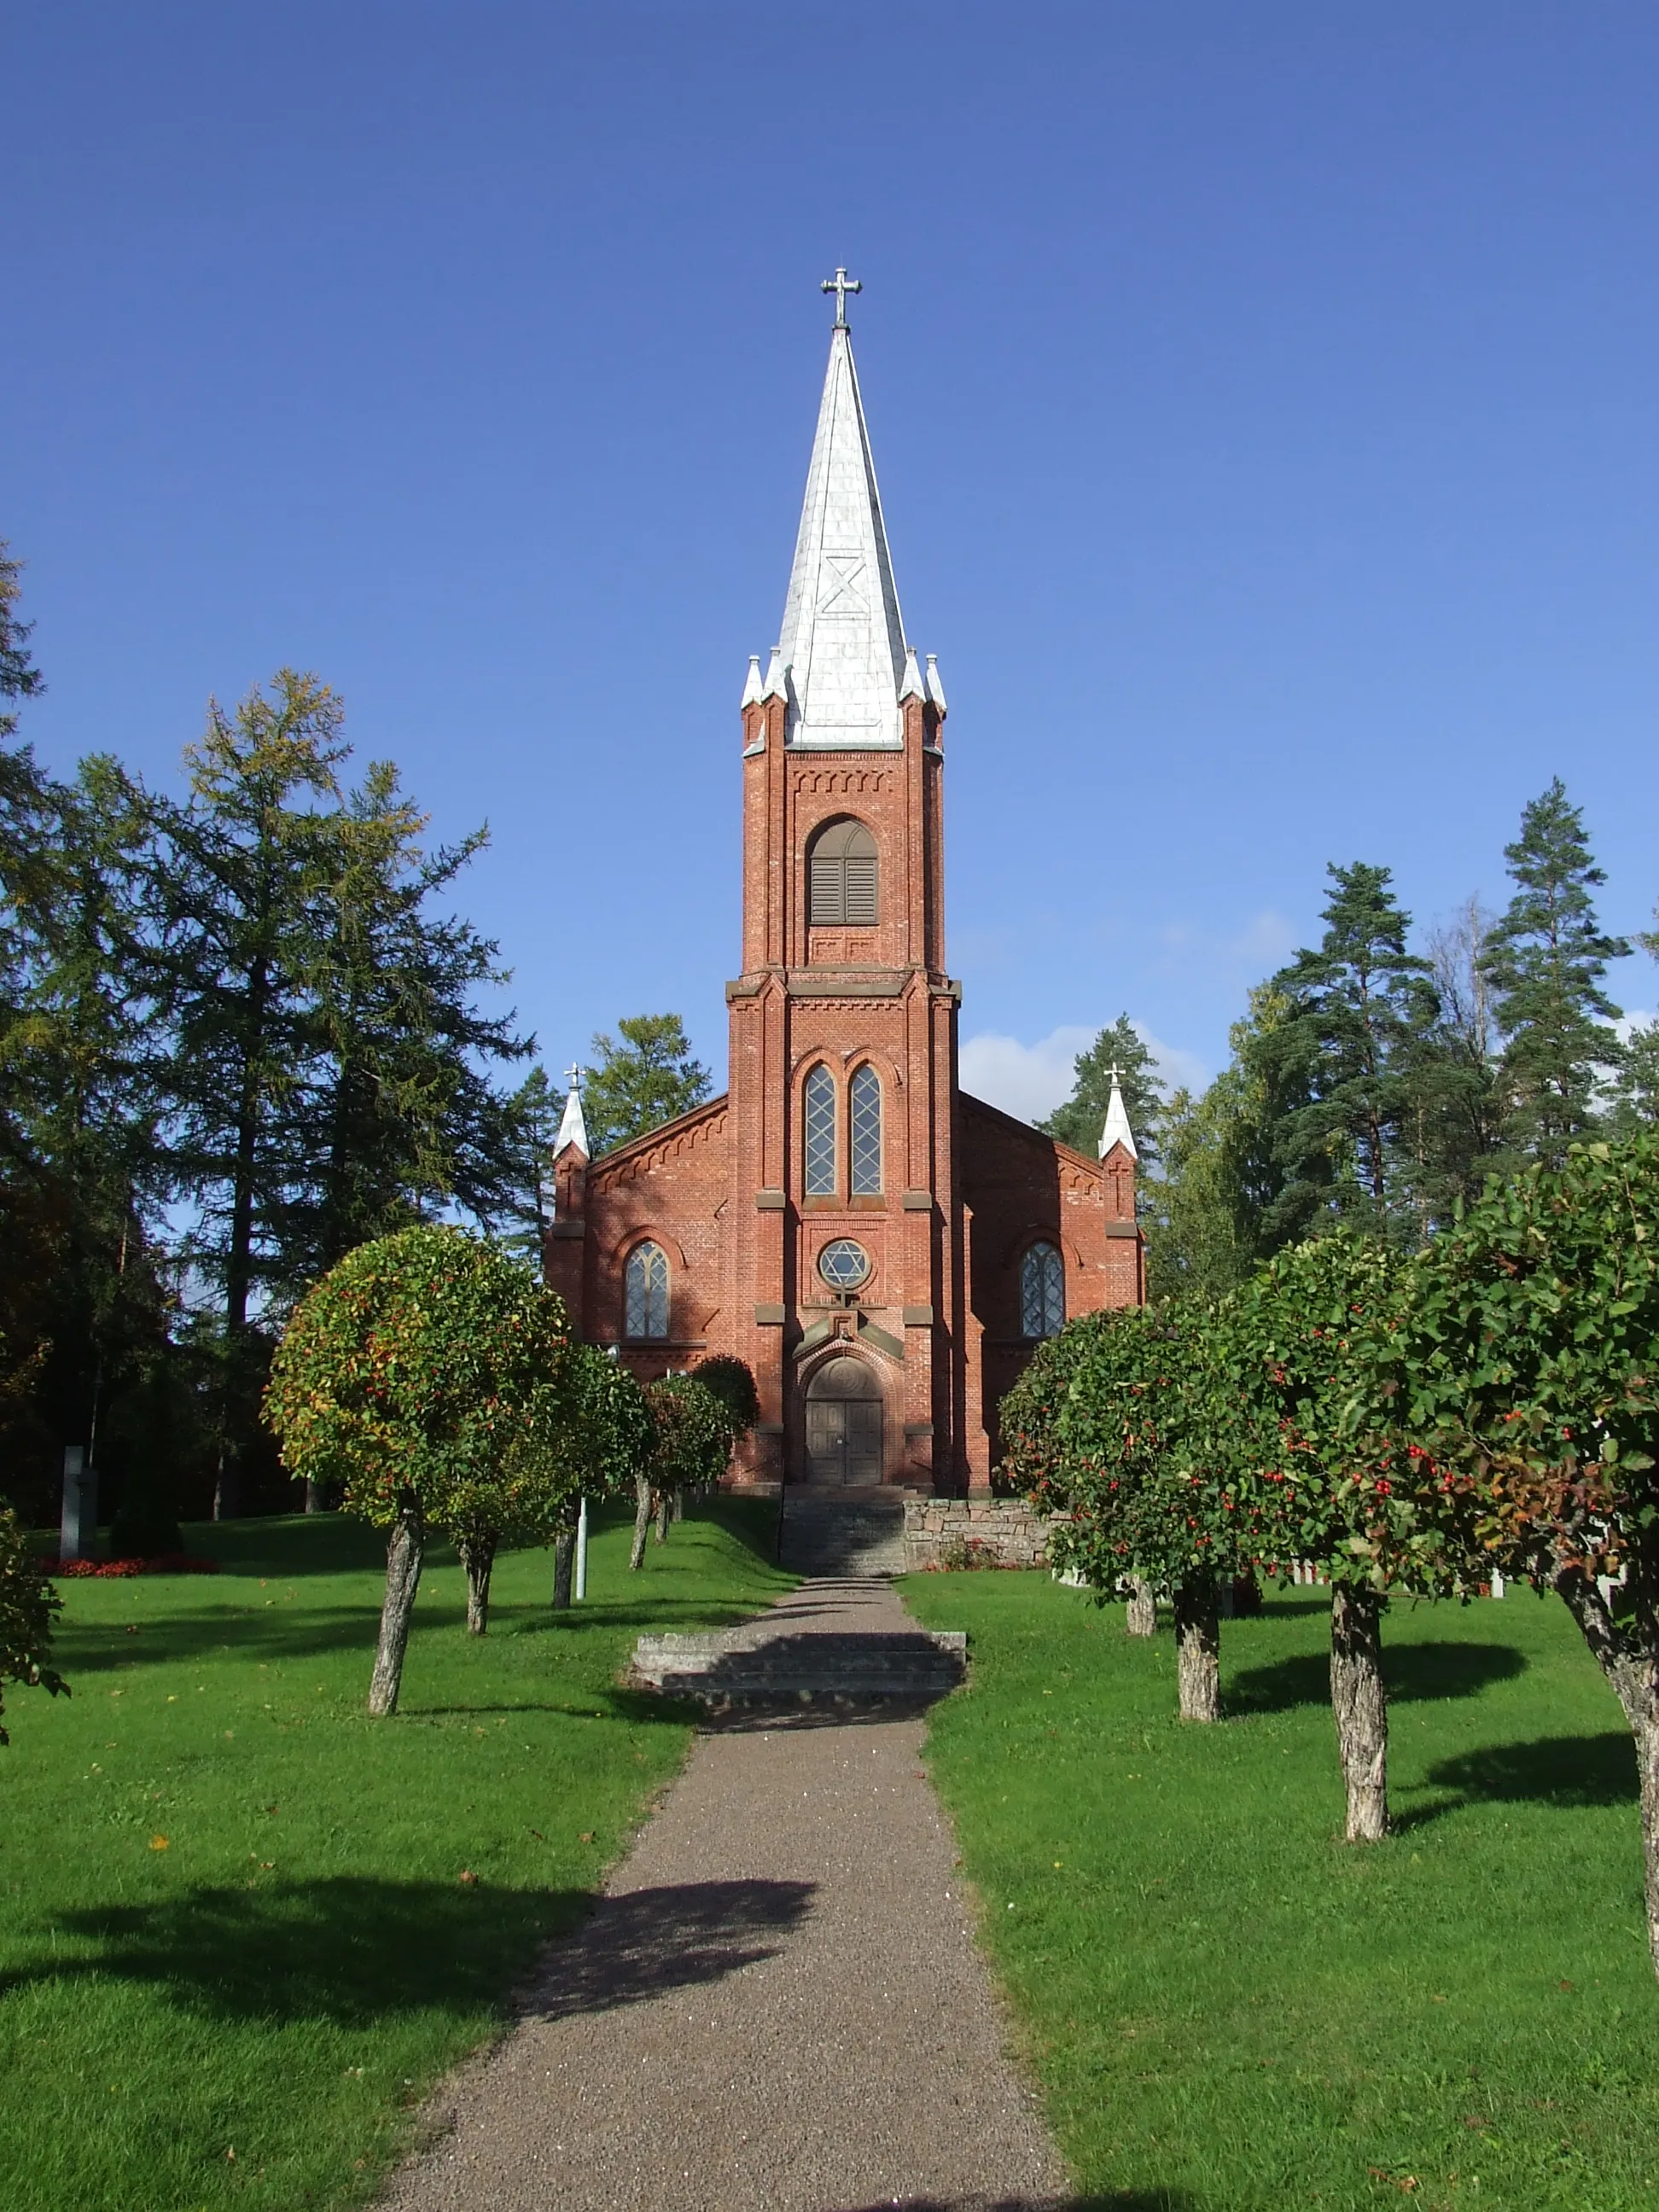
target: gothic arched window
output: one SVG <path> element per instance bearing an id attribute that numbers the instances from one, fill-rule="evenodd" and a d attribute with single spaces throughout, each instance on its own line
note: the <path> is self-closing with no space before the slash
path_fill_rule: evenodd
<path id="1" fill-rule="evenodd" d="M 809 1073 L 804 1091 L 805 1156 L 804 1191 L 809 1195 L 833 1194 L 837 1188 L 836 1131 L 836 1085 L 829 1068 L 820 1064 Z"/>
<path id="2" fill-rule="evenodd" d="M 808 854 L 808 918 L 811 927 L 834 925 L 871 926 L 878 921 L 878 859 L 875 838 L 864 824 L 853 819 L 830 823 L 813 841 Z"/>
<path id="3" fill-rule="evenodd" d="M 866 1063 L 854 1073 L 849 1089 L 850 1190 L 854 1194 L 878 1194 L 883 1188 L 882 1099 L 881 1083 L 874 1068 Z"/>
<path id="4" fill-rule="evenodd" d="M 649 1241 L 638 1245 L 629 1254 L 624 1272 L 624 1335 L 630 1340 L 664 1340 L 669 1335 L 669 1269 L 665 1254 L 657 1243 Z"/>
<path id="5" fill-rule="evenodd" d="M 1057 1334 L 1066 1322 L 1064 1269 L 1060 1251 L 1051 1243 L 1039 1241 L 1028 1248 L 1022 1258 L 1020 1284 L 1022 1333 L 1027 1339 L 1045 1339 Z"/>

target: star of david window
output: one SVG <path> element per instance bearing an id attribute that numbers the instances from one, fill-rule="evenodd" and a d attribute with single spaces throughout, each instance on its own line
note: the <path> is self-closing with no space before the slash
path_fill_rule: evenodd
<path id="1" fill-rule="evenodd" d="M 863 823 L 843 820 L 829 824 L 814 838 L 808 853 L 808 918 L 810 926 L 873 926 L 878 921 L 878 856 L 875 838 Z"/>
<path id="2" fill-rule="evenodd" d="M 820 1065 L 812 1070 L 805 1085 L 805 1192 L 811 1195 L 831 1194 L 836 1190 L 836 1085 L 829 1068 Z"/>
<path id="3" fill-rule="evenodd" d="M 624 1270 L 624 1335 L 633 1340 L 665 1340 L 669 1334 L 669 1273 L 666 1255 L 658 1244 L 648 1241 L 635 1247 L 629 1255 Z"/>
<path id="4" fill-rule="evenodd" d="M 877 1194 L 882 1190 L 882 1086 L 874 1068 L 866 1064 L 860 1067 L 852 1079 L 849 1094 L 850 1188 L 854 1194 Z"/>
<path id="5" fill-rule="evenodd" d="M 817 1264 L 821 1278 L 832 1289 L 842 1291 L 856 1289 L 870 1273 L 869 1257 L 862 1247 L 851 1238 L 837 1238 L 826 1244 L 819 1255 Z"/>
<path id="6" fill-rule="evenodd" d="M 1022 1257 L 1020 1282 L 1022 1334 L 1028 1339 L 1045 1339 L 1058 1334 L 1065 1322 L 1064 1267 L 1060 1253 L 1051 1243 L 1039 1242 L 1030 1246 Z"/>

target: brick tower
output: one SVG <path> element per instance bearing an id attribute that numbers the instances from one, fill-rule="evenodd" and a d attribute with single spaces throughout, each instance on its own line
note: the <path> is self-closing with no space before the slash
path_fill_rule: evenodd
<path id="1" fill-rule="evenodd" d="M 957 1078 L 959 989 L 945 969 L 942 774 L 945 700 L 933 655 L 923 672 L 904 632 L 841 289 L 781 638 L 764 672 L 756 655 L 742 698 L 743 906 L 741 973 L 727 984 L 731 1085 L 726 1097 L 591 1164 L 578 1108 L 561 1133 L 547 1271 L 592 1340 L 615 1342 L 643 1375 L 692 1364 L 705 1350 L 736 1352 L 756 1373 L 763 1414 L 742 1476 L 957 1492 L 989 1483 L 996 1402 L 1039 1340 L 1069 1314 L 1141 1298 L 1133 1139 L 1117 1098 L 1096 1162 L 961 1092 Z"/>

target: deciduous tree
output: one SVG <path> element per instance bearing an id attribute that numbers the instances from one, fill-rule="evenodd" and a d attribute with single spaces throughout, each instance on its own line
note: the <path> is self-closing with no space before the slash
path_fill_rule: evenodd
<path id="1" fill-rule="evenodd" d="M 1570 1146 L 1559 1172 L 1536 1164 L 1507 1183 L 1495 1183 L 1455 1230 L 1437 1240 L 1410 1306 L 1399 1356 L 1411 1422 L 1423 1448 L 1479 1489 L 1480 1535 L 1498 1564 L 1561 1595 L 1620 1702 L 1635 1741 L 1641 1799 L 1649 1946 L 1659 1972 L 1659 1482 L 1656 1482 L 1655 1438 L 1659 1431 L 1659 1135 L 1647 1133 L 1616 1145 L 1597 1140 Z"/>
<path id="2" fill-rule="evenodd" d="M 54 1616 L 61 1603 L 53 1587 L 39 1572 L 15 1514 L 9 1505 L 0 1504 L 0 1682 L 9 1680 L 46 1689 L 52 1696 L 67 1692 L 67 1684 L 47 1662 Z M 10 1741 L 3 1723 L 0 1724 L 0 1746 Z"/>
<path id="3" fill-rule="evenodd" d="M 1438 1596 L 1462 1594 L 1480 1573 L 1471 1486 L 1408 1439 L 1402 1424 L 1401 1334 L 1422 1270 L 1378 1240 L 1342 1225 L 1324 1237 L 1279 1254 L 1237 1293 L 1231 1324 L 1239 1382 L 1256 1412 L 1250 1432 L 1269 1449 L 1247 1480 L 1258 1498 L 1257 1521 L 1274 1547 L 1261 1561 L 1273 1573 L 1310 1560 L 1323 1567 L 1331 1583 L 1331 1702 L 1346 1792 L 1348 1841 L 1376 1841 L 1387 1833 L 1387 1698 L 1382 1668 L 1381 1620 L 1391 1591 Z"/>
<path id="4" fill-rule="evenodd" d="M 1219 1310 L 1128 1309 L 1081 1317 L 1042 1346 L 1000 1407 L 1006 1472 L 1051 1520 L 1048 1556 L 1057 1566 L 1075 1568 L 1103 1601 L 1138 1576 L 1171 1597 L 1177 1635 L 1180 1713 L 1188 1720 L 1219 1718 L 1219 1586 L 1270 1548 L 1271 1501 L 1245 1478 L 1265 1455 L 1249 1449 L 1248 1412 Z"/>
<path id="5" fill-rule="evenodd" d="M 386 1592 L 368 1707 L 374 1716 L 394 1713 L 428 1529 L 449 1529 L 473 1550 L 470 1600 L 482 1627 L 495 1545 L 488 1538 L 533 1509 L 516 1494 L 538 1486 L 559 1454 L 560 1370 L 569 1336 L 562 1304 L 526 1266 L 496 1247 L 453 1227 L 416 1227 L 357 1248 L 306 1295 L 293 1315 L 275 1359 L 264 1404 L 289 1472 L 303 1479 L 340 1485 L 347 1509 L 389 1530 Z"/>

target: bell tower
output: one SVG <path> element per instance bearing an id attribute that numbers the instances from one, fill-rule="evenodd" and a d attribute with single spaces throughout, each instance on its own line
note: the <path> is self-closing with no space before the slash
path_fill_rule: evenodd
<path id="1" fill-rule="evenodd" d="M 779 642 L 765 662 L 754 656 L 742 699 L 743 898 L 741 973 L 726 987 L 730 1019 L 728 1314 L 763 1401 L 753 1474 L 801 1481 L 964 1488 L 969 1479 L 965 1304 L 957 1069 L 957 986 L 945 973 L 942 845 L 945 696 L 933 657 L 921 664 L 903 627 L 845 310 L 858 285 L 836 271 L 836 314 Z"/>

